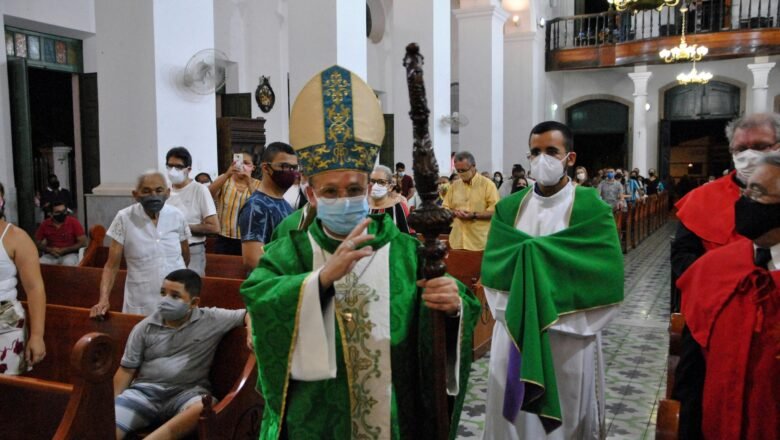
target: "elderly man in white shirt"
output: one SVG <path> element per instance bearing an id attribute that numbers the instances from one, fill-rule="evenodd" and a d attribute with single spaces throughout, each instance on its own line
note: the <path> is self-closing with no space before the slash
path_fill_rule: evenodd
<path id="1" fill-rule="evenodd" d="M 173 270 L 185 268 L 190 258 L 188 240 L 192 234 L 184 216 L 178 209 L 165 203 L 170 194 L 165 176 L 155 169 L 139 176 L 136 188 L 132 193 L 137 203 L 119 211 L 106 233 L 112 240 L 110 245 L 108 258 L 103 270 L 100 286 L 99 302 L 91 309 L 90 317 L 101 317 L 109 311 L 109 298 L 123 255 L 127 264 L 127 277 L 124 290 L 123 313 L 130 313 L 148 315 L 154 311 L 160 296 L 160 290 L 164 277 Z"/>

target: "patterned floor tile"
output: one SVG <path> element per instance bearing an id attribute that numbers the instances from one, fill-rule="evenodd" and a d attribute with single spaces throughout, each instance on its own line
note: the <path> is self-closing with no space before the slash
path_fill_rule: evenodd
<path id="1" fill-rule="evenodd" d="M 653 439 L 655 434 L 656 403 L 665 394 L 666 366 L 666 356 L 668 345 L 669 288 L 670 284 L 669 243 L 677 223 L 670 222 L 625 256 L 625 298 L 617 317 L 603 332 L 603 352 L 606 371 L 606 418 L 607 438 L 611 440 L 632 439 Z M 462 415 L 457 438 L 461 440 L 480 440 L 484 427 L 484 417 L 488 370 L 488 357 L 484 357 L 473 364 L 471 378 Z"/>

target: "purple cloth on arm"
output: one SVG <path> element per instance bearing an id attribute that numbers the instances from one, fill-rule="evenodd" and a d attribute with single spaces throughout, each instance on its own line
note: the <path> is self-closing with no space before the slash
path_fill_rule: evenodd
<path id="1" fill-rule="evenodd" d="M 510 339 L 509 344 L 509 356 L 503 410 L 503 417 L 511 423 L 514 423 L 523 402 L 525 389 L 525 383 L 520 380 L 521 358 L 521 354 L 512 341 Z"/>

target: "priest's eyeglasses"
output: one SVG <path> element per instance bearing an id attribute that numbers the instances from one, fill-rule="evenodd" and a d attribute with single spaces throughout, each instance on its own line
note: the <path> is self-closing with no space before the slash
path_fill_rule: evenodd
<path id="1" fill-rule="evenodd" d="M 288 171 L 296 171 L 300 168 L 298 164 L 292 164 L 283 162 L 277 163 L 266 162 L 271 168 L 275 170 Z"/>

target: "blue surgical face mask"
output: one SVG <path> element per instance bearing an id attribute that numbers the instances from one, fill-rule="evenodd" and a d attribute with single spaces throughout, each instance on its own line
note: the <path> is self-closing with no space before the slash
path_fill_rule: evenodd
<path id="1" fill-rule="evenodd" d="M 177 321 L 183 319 L 190 309 L 190 304 L 173 298 L 169 296 L 164 296 L 157 305 L 158 310 L 163 318 L 168 321 Z"/>
<path id="2" fill-rule="evenodd" d="M 613 172 L 608 172 L 607 174 L 607 178 L 610 179 L 614 179 L 615 175 L 615 173 Z"/>
<path id="3" fill-rule="evenodd" d="M 333 199 L 321 198 L 316 198 L 317 202 L 317 216 L 328 230 L 338 235 L 345 236 L 349 234 L 361 221 L 367 217 L 369 210 L 368 201 L 365 195 L 359 196 Z"/>

